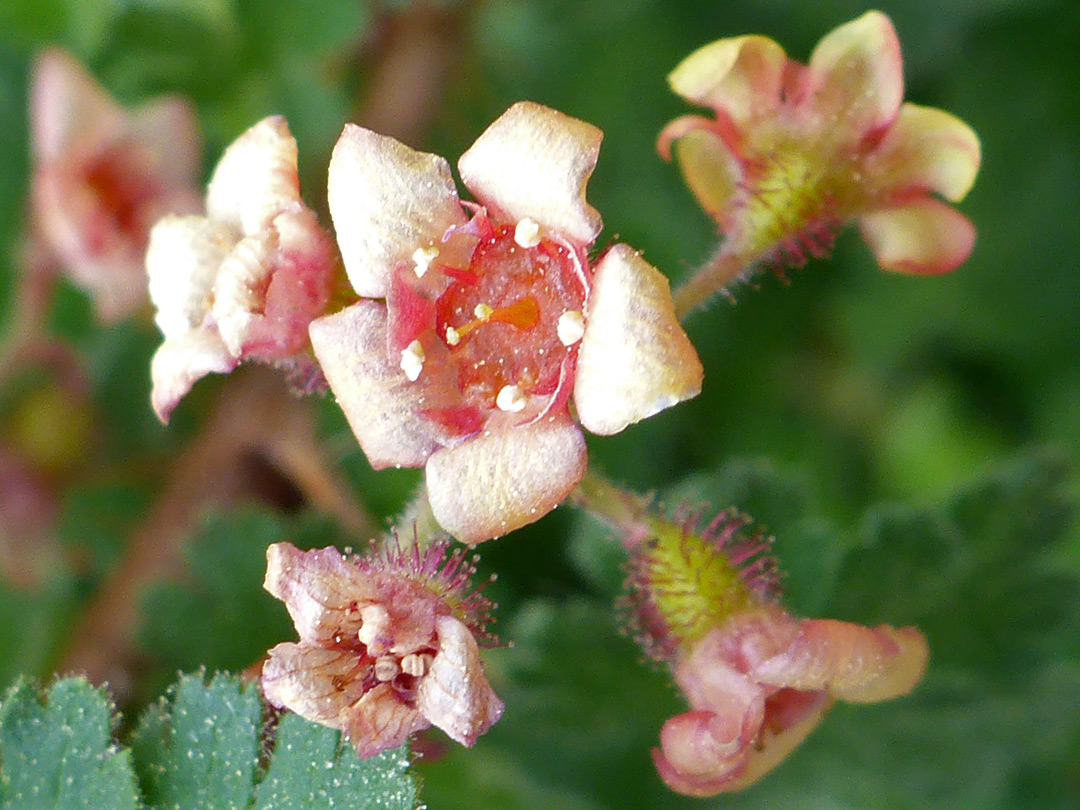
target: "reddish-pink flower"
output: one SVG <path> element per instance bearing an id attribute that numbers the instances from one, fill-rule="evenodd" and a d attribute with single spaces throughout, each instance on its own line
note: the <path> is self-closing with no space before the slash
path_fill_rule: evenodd
<path id="1" fill-rule="evenodd" d="M 595 164 L 602 135 L 596 127 L 537 104 L 522 101 L 497 119 L 459 160 L 460 174 L 480 205 L 460 201 L 446 160 L 410 149 L 390 138 L 350 125 L 337 143 L 330 166 L 329 203 L 350 283 L 365 300 L 311 324 L 312 343 L 326 377 L 372 466 L 425 466 L 428 497 L 438 523 L 464 541 L 475 544 L 536 520 L 562 501 L 585 473 L 585 441 L 570 413 L 571 398 L 582 427 L 605 436 L 698 393 L 703 372 L 697 355 L 675 317 L 666 278 L 629 247 L 615 244 L 593 265 L 586 254 L 602 228 L 599 214 L 585 202 L 585 186 Z"/>
<path id="2" fill-rule="evenodd" d="M 146 259 L 150 296 L 156 308 L 155 321 L 166 338 L 152 360 L 152 404 L 161 421 L 167 421 L 171 411 L 196 381 L 210 372 L 227 373 L 247 358 L 273 363 L 301 372 L 315 362 L 308 357 L 308 323 L 326 310 L 339 261 L 333 240 L 301 198 L 297 170 L 297 145 L 284 119 L 274 115 L 251 127 L 226 150 L 209 183 L 206 216 L 166 216 L 153 227 Z"/>
<path id="3" fill-rule="evenodd" d="M 287 708 L 312 721 L 344 731 L 362 758 L 402 745 L 411 734 L 435 725 L 460 744 L 471 746 L 501 715 L 504 707 L 484 675 L 475 633 L 483 637 L 491 604 L 467 586 L 473 570 L 458 550 L 447 557 L 447 542 L 437 542 L 424 550 L 392 546 L 364 557 L 344 556 L 334 547 L 302 552 L 286 542 L 269 546 L 265 588 L 286 605 L 300 635 L 299 643 L 282 643 L 271 649 L 262 670 L 262 684 L 267 700 L 279 708 Z"/>
<path id="4" fill-rule="evenodd" d="M 200 210 L 197 182 L 200 165 L 200 142 L 195 114 L 188 102 L 175 98 L 154 99 L 129 112 L 120 107 L 70 55 L 58 48 L 49 48 L 38 55 L 32 69 L 30 96 L 31 143 L 34 168 L 32 201 L 39 233 L 75 283 L 89 292 L 102 319 L 111 321 L 131 315 L 146 305 L 144 259 L 150 227 L 158 218 L 170 212 L 187 213 Z"/>
<path id="5" fill-rule="evenodd" d="M 862 703 L 886 700 L 909 693 L 922 678 L 929 655 L 925 638 L 916 628 L 868 627 L 842 621 L 792 618 L 779 603 L 778 570 L 768 551 L 770 540 L 746 530 L 748 519 L 726 511 L 703 527 L 693 518 L 680 522 L 651 518 L 634 533 L 649 540 L 636 543 L 632 551 L 628 603 L 639 640 L 652 658 L 668 662 L 691 710 L 667 720 L 652 755 L 659 774 L 672 789 L 688 795 L 705 796 L 740 790 L 759 780 L 803 741 L 836 699 Z"/>
<path id="6" fill-rule="evenodd" d="M 839 226 L 854 220 L 881 266 L 888 270 L 920 274 L 947 273 L 969 257 L 976 232 L 970 221 L 935 196 L 954 202 L 962 200 L 973 184 L 980 162 L 980 143 L 974 132 L 959 119 L 941 110 L 904 103 L 900 47 L 893 25 L 883 13 L 872 11 L 830 33 L 816 46 L 807 66 L 788 59 L 778 43 L 758 35 L 719 40 L 700 49 L 683 61 L 668 78 L 674 91 L 689 101 L 715 110 L 715 120 L 693 115 L 672 121 L 660 134 L 659 151 L 668 158 L 673 150 L 688 185 L 725 234 L 726 250 L 749 261 L 767 259 L 795 265 L 827 251 Z"/>

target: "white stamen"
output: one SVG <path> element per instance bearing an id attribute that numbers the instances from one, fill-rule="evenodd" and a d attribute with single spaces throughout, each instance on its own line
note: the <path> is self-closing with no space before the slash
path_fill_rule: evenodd
<path id="1" fill-rule="evenodd" d="M 426 654 L 417 654 L 413 653 L 403 657 L 401 664 L 402 671 L 406 674 L 416 677 L 420 677 L 426 674 L 432 657 Z"/>
<path id="2" fill-rule="evenodd" d="M 540 242 L 540 225 L 533 219 L 527 217 L 520 220 L 515 227 L 514 238 L 515 242 L 520 246 L 524 248 L 532 248 L 537 246 Z"/>
<path id="3" fill-rule="evenodd" d="M 527 403 L 527 398 L 517 385 L 505 385 L 498 393 L 496 399 L 496 405 L 500 410 L 513 413 L 517 413 L 524 409 Z"/>
<path id="4" fill-rule="evenodd" d="M 418 340 L 413 340 L 401 353 L 401 359 L 400 366 L 409 381 L 416 381 L 421 373 L 426 356 L 422 346 Z"/>
<path id="5" fill-rule="evenodd" d="M 563 313 L 559 318 L 557 322 L 557 335 L 561 343 L 565 346 L 571 346 L 581 339 L 585 330 L 585 325 L 582 312 L 570 310 Z"/>
<path id="6" fill-rule="evenodd" d="M 447 344 L 452 347 L 458 345 L 461 339 L 460 333 L 454 328 L 450 326 L 447 326 L 445 332 L 445 339 Z"/>
<path id="7" fill-rule="evenodd" d="M 417 277 L 421 278 L 425 275 L 434 259 L 438 257 L 439 253 L 438 248 L 432 246 L 427 248 L 419 248 L 412 254 L 412 258 L 415 264 L 414 271 Z"/>
<path id="8" fill-rule="evenodd" d="M 490 318 L 494 311 L 493 308 L 486 304 L 480 302 L 474 309 L 474 316 L 482 322 L 487 322 Z"/>
<path id="9" fill-rule="evenodd" d="M 376 659 L 374 666 L 374 672 L 376 679 L 382 682 L 393 680 L 400 672 L 401 668 L 395 658 L 388 656 L 384 656 Z"/>

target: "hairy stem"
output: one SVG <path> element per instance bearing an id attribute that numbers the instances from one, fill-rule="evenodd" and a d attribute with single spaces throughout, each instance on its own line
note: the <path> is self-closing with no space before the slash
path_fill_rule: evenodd
<path id="1" fill-rule="evenodd" d="M 729 252 L 724 242 L 686 282 L 675 291 L 673 297 L 677 316 L 682 320 L 742 275 L 752 266 L 753 262 L 740 254 Z"/>
<path id="2" fill-rule="evenodd" d="M 651 499 L 626 490 L 590 469 L 569 497 L 570 502 L 607 524 L 619 533 L 624 546 L 631 548 L 646 540 L 651 534 L 650 521 L 648 510 Z"/>

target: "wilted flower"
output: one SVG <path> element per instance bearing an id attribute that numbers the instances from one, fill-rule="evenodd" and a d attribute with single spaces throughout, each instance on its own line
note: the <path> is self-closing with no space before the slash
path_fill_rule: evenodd
<path id="1" fill-rule="evenodd" d="M 666 721 L 652 758 L 662 779 L 675 791 L 700 797 L 740 790 L 754 783 L 786 757 L 813 730 L 835 698 L 860 703 L 881 701 L 909 693 L 921 679 L 929 656 L 926 640 L 916 628 L 870 627 L 835 620 L 797 620 L 778 604 L 776 565 L 768 555 L 768 540 L 744 532 L 747 520 L 729 512 L 700 529 L 692 519 L 680 525 L 660 519 L 653 522 L 653 538 L 636 546 L 632 560 L 629 601 L 633 608 L 632 621 L 646 650 L 652 657 L 669 662 L 691 709 Z"/>
<path id="2" fill-rule="evenodd" d="M 33 64 L 30 87 L 31 146 L 34 165 L 32 202 L 39 233 L 75 283 L 88 290 L 102 319 L 111 321 L 131 315 L 146 305 L 144 259 L 150 227 L 158 218 L 170 212 L 192 213 L 200 209 L 197 181 L 200 163 L 200 148 L 197 120 L 188 102 L 174 98 L 154 99 L 129 112 L 118 106 L 72 56 L 56 47 L 41 52 Z"/>
<path id="3" fill-rule="evenodd" d="M 310 321 L 326 309 L 339 259 L 332 239 L 300 198 L 296 144 L 283 118 L 274 116 L 257 123 L 228 148 L 216 168 L 207 191 L 207 216 L 167 216 L 153 227 L 146 259 L 150 296 L 157 310 L 155 321 L 166 339 L 152 360 L 152 405 L 163 422 L 196 381 L 210 372 L 226 373 L 248 358 L 289 366 L 303 365 Z"/>
<path id="4" fill-rule="evenodd" d="M 312 721 L 344 731 L 362 758 L 401 745 L 412 733 L 435 725 L 460 744 L 471 746 L 501 715 L 504 707 L 485 678 L 475 635 L 484 636 L 490 603 L 476 591 L 468 591 L 472 569 L 459 550 L 447 556 L 447 542 L 437 542 L 427 548 L 390 546 L 364 557 L 344 556 L 334 547 L 302 552 L 286 542 L 269 546 L 265 589 L 285 603 L 300 635 L 299 643 L 281 643 L 271 650 L 262 670 L 262 686 L 267 699 L 278 708 L 287 708 Z"/>
<path id="5" fill-rule="evenodd" d="M 974 132 L 959 119 L 941 110 L 904 103 L 900 47 L 893 25 L 883 13 L 872 11 L 830 33 L 816 46 L 807 66 L 788 59 L 778 43 L 758 35 L 719 40 L 693 53 L 668 76 L 673 90 L 691 102 L 715 109 L 715 120 L 693 115 L 675 120 L 660 133 L 659 150 L 669 159 L 672 147 L 686 181 L 704 208 L 716 219 L 726 237 L 725 250 L 749 263 L 761 259 L 796 265 L 827 252 L 839 227 L 855 220 L 880 265 L 888 270 L 920 274 L 946 273 L 965 261 L 974 246 L 975 230 L 971 222 L 932 194 L 957 202 L 971 189 L 980 163 L 980 143 Z"/>
<path id="6" fill-rule="evenodd" d="M 585 254 L 601 230 L 600 215 L 585 202 L 585 185 L 594 168 L 602 135 L 596 127 L 540 105 L 522 101 L 500 116 L 459 160 L 460 175 L 481 205 L 460 201 L 445 159 L 412 150 L 390 138 L 350 125 L 337 143 L 330 167 L 329 202 L 350 283 L 365 300 L 311 324 L 312 342 L 326 377 L 373 467 L 425 465 L 428 495 L 438 523 L 466 542 L 477 543 L 534 521 L 555 507 L 581 479 L 587 465 L 584 438 L 568 411 L 572 396 L 581 425 L 605 436 L 698 393 L 703 372 L 697 355 L 675 317 L 666 278 L 625 244 L 609 248 L 593 267 Z"/>

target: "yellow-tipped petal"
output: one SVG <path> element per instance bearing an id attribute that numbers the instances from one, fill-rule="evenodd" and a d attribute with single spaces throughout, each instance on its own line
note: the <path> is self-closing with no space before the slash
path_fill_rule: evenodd
<path id="1" fill-rule="evenodd" d="M 907 191 L 928 189 L 953 202 L 962 200 L 973 185 L 981 163 L 981 148 L 979 138 L 971 128 L 956 116 L 939 109 L 904 103 L 896 120 L 877 149 L 868 154 L 865 165 L 872 182 L 886 194 L 902 193 Z"/>
<path id="2" fill-rule="evenodd" d="M 899 206 L 874 211 L 857 218 L 863 236 L 881 267 L 887 270 L 918 275 L 931 275 L 949 272 L 967 260 L 974 246 L 976 235 L 974 226 L 966 217 L 940 201 L 929 198 L 922 198 Z"/>
<path id="3" fill-rule="evenodd" d="M 720 223 L 724 223 L 730 216 L 731 205 L 743 176 L 743 169 L 738 160 L 719 136 L 713 131 L 706 129 L 692 129 L 675 142 L 675 155 L 685 181 L 706 212 Z"/>
<path id="4" fill-rule="evenodd" d="M 736 122 L 743 122 L 755 116 L 766 113 L 780 103 L 781 89 L 787 58 L 781 46 L 768 37 L 752 35 L 718 40 L 698 49 L 680 63 L 667 77 L 673 91 L 692 103 L 724 111 Z"/>

